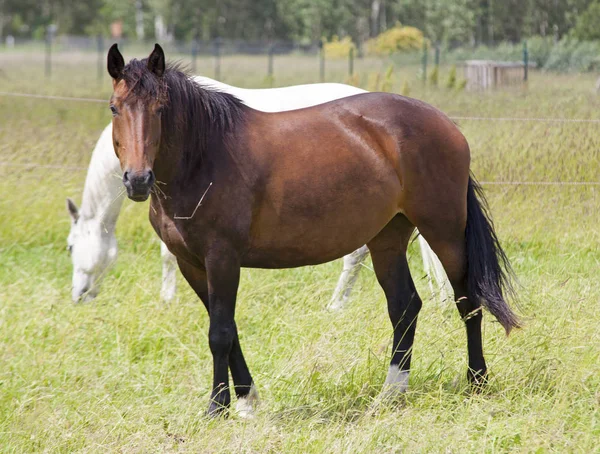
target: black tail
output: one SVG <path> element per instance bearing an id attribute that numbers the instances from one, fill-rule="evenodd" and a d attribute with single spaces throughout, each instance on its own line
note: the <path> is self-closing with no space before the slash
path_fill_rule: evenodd
<path id="1" fill-rule="evenodd" d="M 481 187 L 472 175 L 469 179 L 467 197 L 467 221 L 466 230 L 468 298 L 474 301 L 478 301 L 496 317 L 508 334 L 512 328 L 520 328 L 520 322 L 505 300 L 505 295 L 516 296 L 512 284 L 513 272 L 507 257 L 500 245 L 489 214 L 486 200 Z"/>

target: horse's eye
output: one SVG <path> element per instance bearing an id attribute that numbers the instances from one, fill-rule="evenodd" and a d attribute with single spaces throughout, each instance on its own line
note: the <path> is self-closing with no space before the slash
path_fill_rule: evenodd
<path id="1" fill-rule="evenodd" d="M 71 254 L 72 254 L 73 245 L 72 247 L 72 245 L 68 245 L 67 248 L 68 253 Z"/>
<path id="2" fill-rule="evenodd" d="M 113 116 L 116 116 L 118 112 L 115 106 L 111 104 L 110 106 L 110 110 L 111 110 Z"/>

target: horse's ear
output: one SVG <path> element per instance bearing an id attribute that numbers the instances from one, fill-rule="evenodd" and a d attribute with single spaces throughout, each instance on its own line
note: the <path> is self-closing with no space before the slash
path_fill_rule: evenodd
<path id="1" fill-rule="evenodd" d="M 110 75 L 114 80 L 120 79 L 125 65 L 124 59 L 122 55 L 118 49 L 118 44 L 114 43 L 109 50 L 107 60 L 107 68 Z"/>
<path id="2" fill-rule="evenodd" d="M 158 77 L 161 78 L 165 71 L 165 56 L 163 50 L 159 44 L 155 44 L 155 48 L 154 49 L 148 58 L 147 65 L 148 69 Z"/>
<path id="3" fill-rule="evenodd" d="M 76 223 L 79 217 L 79 211 L 77 207 L 73 201 L 69 198 L 67 198 L 67 208 L 71 218 L 74 223 Z"/>

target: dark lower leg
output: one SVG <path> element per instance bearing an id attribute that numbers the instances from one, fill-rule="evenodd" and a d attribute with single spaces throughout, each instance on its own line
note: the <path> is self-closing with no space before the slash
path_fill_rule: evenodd
<path id="1" fill-rule="evenodd" d="M 229 367 L 231 372 L 235 388 L 236 395 L 238 398 L 247 396 L 251 389 L 252 383 L 252 378 L 242 353 L 236 326 L 234 323 L 235 331 L 234 337 L 228 358 Z M 180 261 L 178 262 L 181 272 L 200 298 L 210 316 L 208 288 L 207 279 L 205 270 L 199 268 L 193 267 L 185 262 Z"/>
<path id="2" fill-rule="evenodd" d="M 229 356 L 229 366 L 233 380 L 236 396 L 239 398 L 247 397 L 250 392 L 253 383 L 252 378 L 241 349 L 237 329 L 236 332 L 231 350 Z"/>
<path id="3" fill-rule="evenodd" d="M 213 358 L 213 387 L 211 395 L 211 400 L 208 411 L 210 415 L 218 414 L 229 406 L 231 401 L 229 386 L 229 358 L 232 348 L 235 335 L 235 325 L 232 320 L 227 320 L 220 317 L 216 317 L 211 314 L 209 333 L 209 344 Z"/>
<path id="4" fill-rule="evenodd" d="M 422 305 L 421 299 L 417 293 L 409 270 L 406 258 L 406 248 L 411 234 L 414 228 L 405 217 L 399 215 L 390 222 L 386 227 L 368 246 L 371 251 L 374 269 L 378 280 L 385 293 L 388 307 L 388 313 L 394 330 L 392 355 L 384 392 L 394 394 L 405 391 L 408 385 L 408 381 L 417 317 Z"/>
<path id="5" fill-rule="evenodd" d="M 466 326 L 469 370 L 468 375 L 469 380 L 475 384 L 482 384 L 485 380 L 487 369 L 483 354 L 481 326 L 482 318 L 481 307 L 479 301 L 472 301 L 467 298 L 468 293 L 466 283 L 467 264 L 466 249 L 463 230 L 457 230 L 455 234 L 450 236 L 443 240 L 437 239 L 434 232 L 428 231 L 422 232 L 441 261 L 454 290 L 454 298 L 460 315 Z"/>
<path id="6" fill-rule="evenodd" d="M 404 256 L 400 268 L 400 274 L 397 284 L 397 294 L 392 298 L 388 298 L 388 311 L 394 330 L 393 349 L 390 365 L 399 371 L 408 374 L 410 367 L 414 339 L 416 328 L 417 317 L 422 305 L 421 299 L 417 293 L 406 262 L 406 258 Z"/>
<path id="7" fill-rule="evenodd" d="M 475 384 L 482 384 L 485 380 L 487 369 L 483 353 L 481 325 L 482 323 L 482 309 L 479 303 L 475 304 L 469 300 L 464 296 L 458 297 L 456 303 L 461 317 L 465 323 L 467 335 L 467 341 L 469 365 L 468 376 L 469 380 Z M 455 289 L 455 295 L 464 295 L 467 293 L 462 290 L 462 285 L 460 289 Z"/>

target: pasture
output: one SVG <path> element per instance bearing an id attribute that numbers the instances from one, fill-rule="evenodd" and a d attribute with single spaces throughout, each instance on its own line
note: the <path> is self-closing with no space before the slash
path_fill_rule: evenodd
<path id="1" fill-rule="evenodd" d="M 481 394 L 470 394 L 466 377 L 466 334 L 454 305 L 443 305 L 429 292 L 415 244 L 410 262 L 418 289 L 424 301 L 417 328 L 409 391 L 401 405 L 380 408 L 372 406 L 387 373 L 392 332 L 383 295 L 370 268 L 364 269 L 346 310 L 334 314 L 325 309 L 341 269 L 340 261 L 315 267 L 275 271 L 243 270 L 238 300 L 237 322 L 244 351 L 263 401 L 254 420 L 228 419 L 207 420 L 203 415 L 210 391 L 212 363 L 207 341 L 208 319 L 203 306 L 180 276 L 176 301 L 167 307 L 159 301 L 160 278 L 159 243 L 147 220 L 147 205 L 126 201 L 117 228 L 120 252 L 116 266 L 108 274 L 96 301 L 76 306 L 70 300 L 71 263 L 65 249 L 69 223 L 64 201 L 68 195 L 79 201 L 91 150 L 110 117 L 107 105 L 0 96 L 0 448 L 7 452 L 474 452 L 598 452 L 600 423 L 600 185 L 534 185 L 484 184 L 497 230 L 519 279 L 519 310 L 526 324 L 507 339 L 500 325 L 484 314 L 484 345 L 491 383 Z M 473 171 L 481 182 L 600 182 L 599 123 L 466 120 L 457 121 L 471 146 Z M 411 96 L 426 100 L 452 116 L 600 119 L 600 98 L 593 96 L 594 76 L 531 73 L 528 90 L 514 89 L 481 95 L 442 88 L 449 68 L 441 68 L 440 88 L 423 87 L 412 68 L 395 68 L 391 89 L 397 93 L 408 80 Z M 99 86 L 93 59 L 65 60 L 55 67 L 50 84 L 43 79 L 43 60 L 34 55 L 0 54 L 1 91 L 107 98 L 111 88 L 107 74 Z M 222 61 L 223 82 L 246 87 L 264 86 L 265 58 L 229 56 Z M 276 58 L 275 85 L 315 82 L 319 71 L 317 58 L 293 56 Z M 369 89 L 388 62 L 363 61 L 355 65 L 362 86 Z M 327 80 L 345 82 L 345 61 L 329 64 Z"/>

